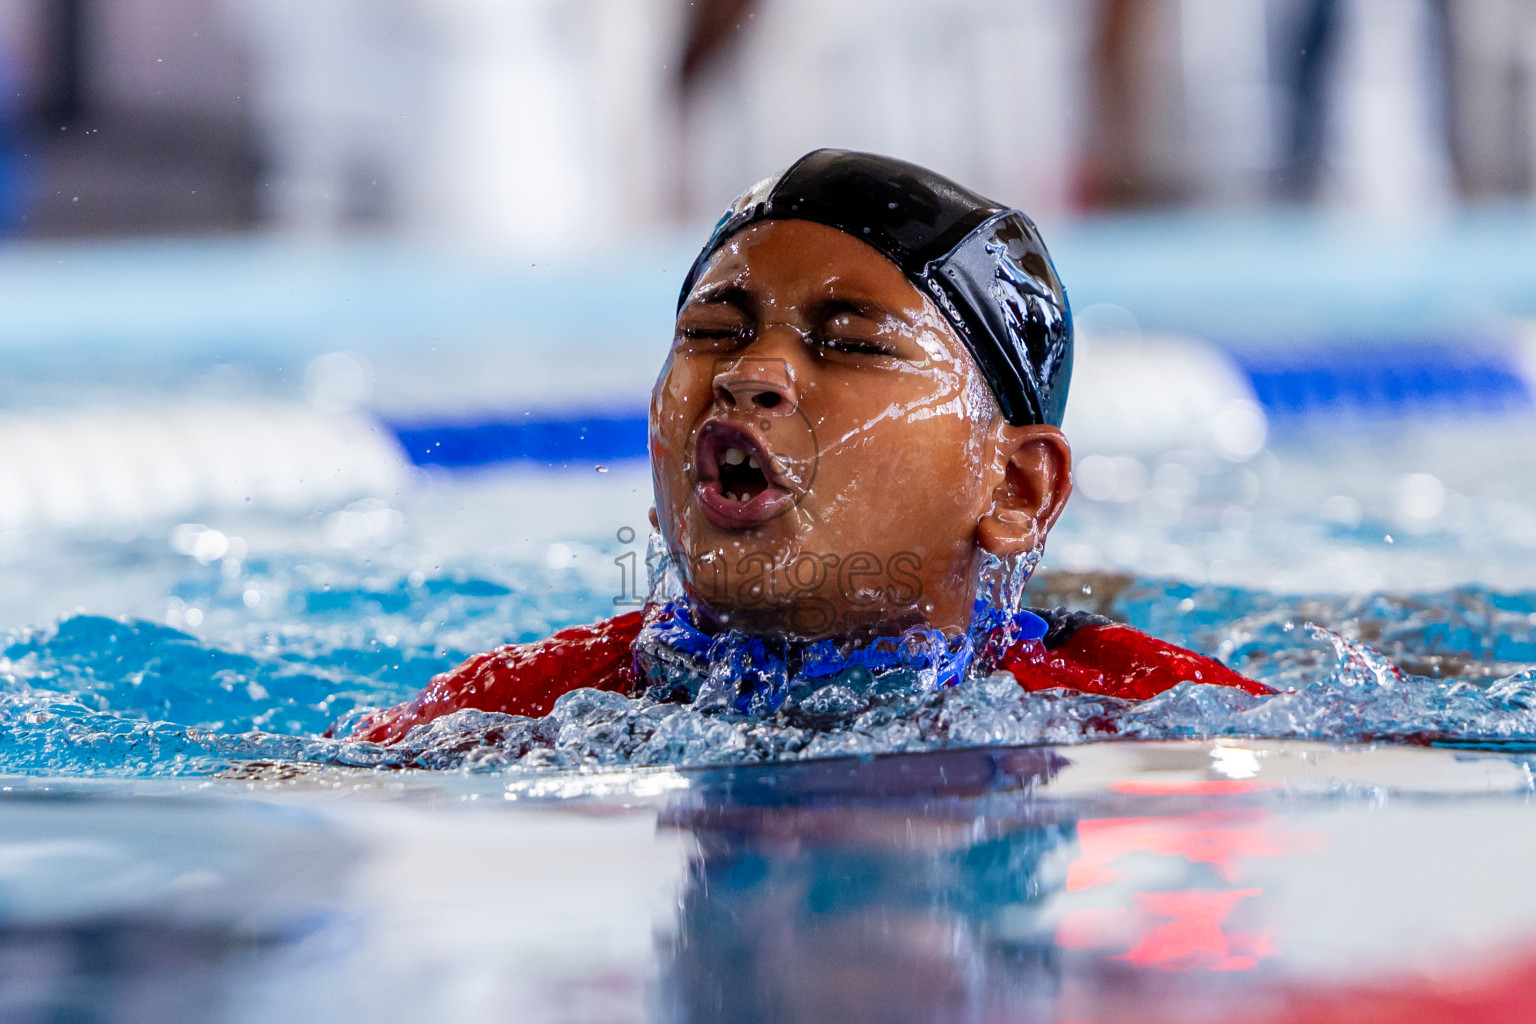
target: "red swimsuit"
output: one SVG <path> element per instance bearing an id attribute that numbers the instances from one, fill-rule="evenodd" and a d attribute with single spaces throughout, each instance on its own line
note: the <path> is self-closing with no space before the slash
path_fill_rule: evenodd
<path id="1" fill-rule="evenodd" d="M 542 641 L 506 645 L 474 656 L 450 671 L 439 675 L 413 700 L 370 716 L 354 731 L 353 739 L 384 743 L 398 741 L 414 726 L 463 708 L 528 716 L 545 716 L 560 696 L 574 689 L 587 687 L 629 694 L 636 688 L 632 646 L 642 627 L 645 612 L 636 611 L 590 625 L 567 628 Z M 1006 653 L 1003 664 L 1028 692 L 1056 687 L 1128 699 L 1147 699 L 1186 680 L 1234 687 L 1262 696 L 1275 692 L 1270 687 L 1240 675 L 1217 662 L 1135 630 L 1094 616 L 1045 613 L 1054 626 L 1044 641 L 1021 642 Z"/>

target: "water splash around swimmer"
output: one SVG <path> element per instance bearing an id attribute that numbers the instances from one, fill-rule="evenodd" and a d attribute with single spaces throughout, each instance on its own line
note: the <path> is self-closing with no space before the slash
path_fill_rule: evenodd
<path id="1" fill-rule="evenodd" d="M 1397 664 L 1403 658 L 1360 642 L 1358 634 L 1393 637 L 1391 651 L 1426 648 L 1470 617 L 1516 644 L 1536 640 L 1536 595 L 1489 594 L 1476 588 L 1399 602 L 1382 597 L 1363 610 L 1353 599 L 1290 598 L 1229 588 L 1197 593 L 1187 621 L 1198 622 L 1200 643 L 1232 651 L 1248 671 L 1286 693 L 1265 699 L 1225 688 L 1186 684 L 1141 704 L 1061 691 L 1023 692 L 1007 675 L 976 675 L 941 690 L 832 681 L 764 716 L 583 689 L 568 694 L 544 719 L 464 710 L 430 723 L 393 747 L 316 736 L 333 716 L 392 699 L 411 685 L 408 678 L 450 664 L 457 654 L 437 652 L 431 637 L 392 649 L 391 662 L 406 659 L 400 679 L 384 686 L 369 631 L 398 633 L 430 617 L 460 631 L 487 618 L 524 622 L 538 593 L 467 597 L 401 581 L 357 583 L 356 598 L 400 608 L 346 624 L 306 617 L 241 642 L 235 635 L 204 641 L 168 627 L 79 616 L 45 629 L 19 631 L 0 643 L 0 768 L 13 774 L 212 775 L 253 763 L 526 772 L 747 763 L 1019 744 L 1072 744 L 1106 739 L 1271 738 L 1341 742 L 1412 742 L 1536 752 L 1536 671 L 1481 677 L 1470 671 L 1442 680 L 1409 673 Z M 1112 611 L 1135 622 L 1191 592 L 1183 583 L 1150 579 L 1129 583 Z M 348 601 L 355 592 L 333 578 L 324 593 Z M 1308 616 L 1343 625 L 1332 631 L 1305 628 Z M 1489 623 L 1489 601 L 1514 610 Z"/>
<path id="2" fill-rule="evenodd" d="M 857 691 L 903 689 L 925 694 L 956 685 L 973 673 L 995 671 L 1004 652 L 1023 640 L 1040 639 L 1045 623 L 1025 608 L 1025 587 L 1041 557 L 1038 548 L 1005 558 L 979 551 L 975 605 L 969 631 L 954 636 L 920 623 L 898 633 L 811 638 L 728 629 L 712 635 L 700 628 L 701 615 L 685 592 L 678 566 L 669 556 L 658 531 L 650 542 L 651 606 L 659 610 L 635 643 L 636 661 L 648 700 L 684 701 L 699 709 L 726 709 L 757 716 L 779 712 L 787 703 L 803 704 L 829 686 Z"/>

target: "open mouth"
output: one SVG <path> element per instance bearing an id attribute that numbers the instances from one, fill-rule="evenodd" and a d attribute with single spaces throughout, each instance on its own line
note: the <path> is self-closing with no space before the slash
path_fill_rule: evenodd
<path id="1" fill-rule="evenodd" d="M 753 525 L 775 517 L 794 504 L 794 494 L 781 480 L 766 449 L 750 430 L 717 418 L 706 423 L 700 432 L 697 447 L 698 496 L 707 518 L 722 528 L 738 528 Z"/>
<path id="2" fill-rule="evenodd" d="M 769 486 L 767 478 L 762 471 L 757 455 L 749 453 L 749 449 L 727 446 L 721 454 L 717 469 L 720 488 L 728 499 L 745 502 L 754 498 Z"/>

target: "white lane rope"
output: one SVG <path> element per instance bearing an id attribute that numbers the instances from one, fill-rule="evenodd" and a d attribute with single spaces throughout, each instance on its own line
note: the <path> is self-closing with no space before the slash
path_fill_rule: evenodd
<path id="1" fill-rule="evenodd" d="M 161 408 L 48 410 L 0 415 L 0 530 L 71 526 L 176 516 L 205 509 L 250 508 L 295 511 L 363 496 L 394 494 L 405 484 L 408 466 L 392 435 L 369 417 L 325 415 L 299 403 L 242 402 L 238 403 L 197 403 Z"/>

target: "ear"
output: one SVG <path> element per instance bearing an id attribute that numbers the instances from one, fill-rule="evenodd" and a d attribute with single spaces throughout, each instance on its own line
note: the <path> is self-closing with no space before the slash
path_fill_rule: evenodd
<path id="1" fill-rule="evenodd" d="M 656 508 L 654 506 L 649 509 L 648 518 L 653 529 L 659 528 L 659 520 Z"/>
<path id="2" fill-rule="evenodd" d="M 995 434 L 996 452 L 994 465 L 1000 471 L 990 507 L 977 523 L 977 544 L 993 555 L 1004 556 L 1039 549 L 1059 517 L 1071 492 L 1071 449 L 1060 429 L 1046 425 L 1013 426 L 1004 422 Z"/>

